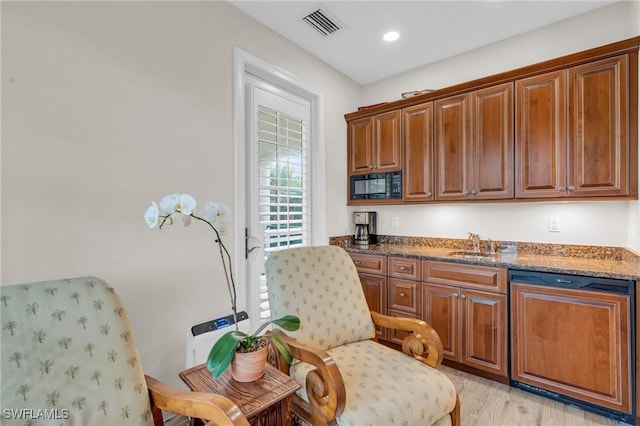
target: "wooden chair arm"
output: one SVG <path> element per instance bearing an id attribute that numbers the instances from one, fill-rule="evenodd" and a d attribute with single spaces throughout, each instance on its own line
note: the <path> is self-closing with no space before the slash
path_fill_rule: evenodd
<path id="1" fill-rule="evenodd" d="M 442 362 L 443 354 L 443 345 L 437 333 L 427 322 L 413 318 L 393 317 L 374 312 L 370 313 L 375 324 L 387 328 L 409 331 L 413 332 L 403 340 L 402 347 L 403 352 L 428 365 L 435 368 Z"/>
<path id="2" fill-rule="evenodd" d="M 312 348 L 301 343 L 278 330 L 273 330 L 290 346 L 294 358 L 303 362 L 311 364 L 316 368 L 308 373 L 306 379 L 306 389 L 313 418 L 312 423 L 317 424 L 335 424 L 335 418 L 341 415 L 344 409 L 346 401 L 346 391 L 342 376 L 332 357 L 325 351 Z"/>
<path id="3" fill-rule="evenodd" d="M 164 411 L 184 416 L 209 420 L 208 426 L 216 425 L 225 426 L 248 426 L 249 422 L 237 406 L 224 396 L 210 393 L 192 392 L 179 389 L 167 385 L 149 376 L 145 375 L 146 382 L 148 387 L 154 421 L 154 426 L 163 425 L 161 411 Z"/>

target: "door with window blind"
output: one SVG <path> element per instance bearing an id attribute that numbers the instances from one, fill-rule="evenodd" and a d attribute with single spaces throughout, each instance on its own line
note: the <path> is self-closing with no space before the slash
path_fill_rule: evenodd
<path id="1" fill-rule="evenodd" d="M 257 301 L 250 307 L 253 326 L 270 318 L 264 263 L 270 253 L 287 248 L 308 245 L 310 240 L 310 169 L 308 128 L 310 109 L 309 102 L 262 82 L 252 80 L 247 91 L 251 98 L 247 104 L 252 108 L 247 141 L 248 162 L 247 167 L 247 225 L 246 236 L 248 268 L 247 273 L 247 289 L 256 296 L 249 299 Z"/>

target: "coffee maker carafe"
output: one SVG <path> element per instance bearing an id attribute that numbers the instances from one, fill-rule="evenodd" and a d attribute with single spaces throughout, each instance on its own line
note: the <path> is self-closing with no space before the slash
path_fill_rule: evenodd
<path id="1" fill-rule="evenodd" d="M 353 218 L 355 227 L 353 240 L 355 245 L 366 245 L 370 243 L 377 243 L 376 218 L 376 212 L 354 212 Z"/>

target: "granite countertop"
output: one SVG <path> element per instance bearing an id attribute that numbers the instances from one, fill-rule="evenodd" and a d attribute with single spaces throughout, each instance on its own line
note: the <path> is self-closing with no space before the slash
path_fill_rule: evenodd
<path id="1" fill-rule="evenodd" d="M 525 270 L 630 280 L 640 280 L 640 259 L 633 252 L 619 248 L 592 246 L 561 246 L 545 244 L 513 244 L 506 250 L 502 250 L 490 257 L 462 257 L 451 254 L 457 251 L 470 251 L 465 240 L 453 240 L 430 239 L 426 245 L 423 240 L 414 238 L 407 244 L 396 241 L 389 243 L 383 240 L 381 244 L 370 244 L 366 246 L 356 246 L 344 239 L 332 239 L 332 244 L 341 246 L 350 252 L 417 258 L 428 260 L 442 261 Z"/>

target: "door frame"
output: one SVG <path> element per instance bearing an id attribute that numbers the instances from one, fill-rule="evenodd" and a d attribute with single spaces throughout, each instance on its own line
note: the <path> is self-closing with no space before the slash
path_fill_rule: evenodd
<path id="1" fill-rule="evenodd" d="M 234 207 L 233 212 L 235 227 L 234 253 L 238 301 L 238 311 L 244 310 L 249 313 L 252 329 L 258 325 L 253 321 L 259 316 L 257 292 L 249 291 L 247 284 L 247 266 L 245 258 L 244 230 L 246 226 L 246 158 L 245 139 L 247 100 L 245 74 L 249 73 L 268 83 L 293 93 L 309 101 L 310 105 L 310 126 L 309 131 L 311 155 L 311 245 L 328 245 L 326 209 L 326 174 L 325 151 L 324 93 L 312 85 L 281 68 L 271 64 L 235 46 L 233 52 L 234 152 L 235 171 L 234 176 Z"/>

